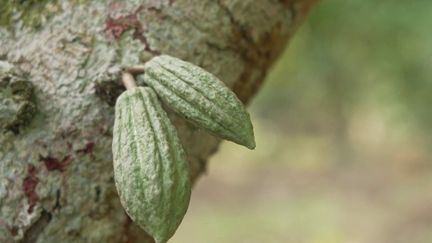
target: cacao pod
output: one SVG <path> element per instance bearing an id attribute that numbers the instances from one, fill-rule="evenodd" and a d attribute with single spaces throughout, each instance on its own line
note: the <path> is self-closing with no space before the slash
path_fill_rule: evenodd
<path id="1" fill-rule="evenodd" d="M 171 123 L 167 115 L 161 106 L 157 97 L 153 90 L 148 87 L 136 87 L 122 93 L 117 100 L 115 111 L 115 120 L 113 132 L 113 145 L 112 143 L 115 182 L 122 204 L 130 218 L 140 226 L 159 243 L 166 242 L 175 232 L 186 213 L 190 198 L 191 186 L 186 156 L 178 137 L 175 127 Z"/>
<path id="2" fill-rule="evenodd" d="M 167 55 L 160 55 L 145 63 L 144 67 L 145 71 L 143 79 L 143 82 L 155 90 L 159 97 L 172 109 L 199 127 L 206 129 L 211 133 L 217 136 L 245 146 L 251 149 L 255 148 L 255 143 L 252 123 L 249 115 L 244 106 L 234 93 L 221 81 L 212 74 L 193 64 Z"/>

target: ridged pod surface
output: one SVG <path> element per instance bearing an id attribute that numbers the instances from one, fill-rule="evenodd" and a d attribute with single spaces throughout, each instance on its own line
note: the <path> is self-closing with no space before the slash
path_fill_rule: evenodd
<path id="1" fill-rule="evenodd" d="M 116 103 L 115 121 L 113 135 L 113 157 L 115 181 L 122 205 L 133 221 L 139 225 L 159 243 L 166 242 L 175 232 L 182 220 L 189 204 L 191 189 L 187 162 L 185 154 L 174 127 L 160 104 L 156 95 L 152 89 L 147 87 L 136 87 L 123 93 L 118 99 Z"/>
<path id="2" fill-rule="evenodd" d="M 255 148 L 253 128 L 249 115 L 244 106 L 234 93 L 221 81 L 212 74 L 201 68 L 191 63 L 166 55 L 162 55 L 153 58 L 145 64 L 144 82 L 155 90 L 159 97 L 175 111 L 196 125 L 206 129 L 216 136 L 226 139 L 245 146 L 251 149 Z"/>

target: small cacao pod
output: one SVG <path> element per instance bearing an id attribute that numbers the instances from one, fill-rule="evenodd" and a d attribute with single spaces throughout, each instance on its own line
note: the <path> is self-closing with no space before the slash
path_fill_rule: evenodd
<path id="1" fill-rule="evenodd" d="M 161 106 L 157 97 L 153 90 L 148 87 L 136 87 L 122 93 L 116 103 L 112 150 L 113 148 L 114 174 L 115 182 L 121 202 L 130 218 L 154 238 L 157 243 L 166 242 L 175 232 L 186 213 L 190 198 L 191 186 L 186 156 L 178 137 L 176 130 Z"/>
<path id="2" fill-rule="evenodd" d="M 237 97 L 225 84 L 212 74 L 193 64 L 167 55 L 161 55 L 153 58 L 144 65 L 145 70 L 143 82 L 154 89 L 160 98 L 175 111 L 199 127 L 206 129 L 213 134 L 217 136 L 245 146 L 251 149 L 255 148 L 255 143 L 252 123 L 249 115 L 242 103 Z"/>

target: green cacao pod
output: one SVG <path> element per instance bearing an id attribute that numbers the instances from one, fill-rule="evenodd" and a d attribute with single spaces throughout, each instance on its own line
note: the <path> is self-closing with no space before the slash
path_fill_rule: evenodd
<path id="1" fill-rule="evenodd" d="M 175 111 L 199 127 L 205 128 L 213 134 L 220 137 L 245 146 L 251 149 L 255 148 L 255 142 L 252 124 L 248 113 L 242 103 L 237 97 L 225 84 L 212 74 L 193 64 L 167 55 L 162 55 L 153 58 L 144 65 L 145 71 L 143 80 L 148 86 L 152 87 L 163 101 Z"/>
<path id="2" fill-rule="evenodd" d="M 148 234 L 152 235 L 157 243 L 166 242 L 175 232 L 182 220 L 189 204 L 191 189 L 187 160 L 175 128 L 171 123 L 167 115 L 161 106 L 157 97 L 153 90 L 148 87 L 136 87 L 121 94 L 116 103 L 115 118 L 112 149 L 113 153 L 115 183 L 123 206 L 131 219 L 145 230 Z"/>

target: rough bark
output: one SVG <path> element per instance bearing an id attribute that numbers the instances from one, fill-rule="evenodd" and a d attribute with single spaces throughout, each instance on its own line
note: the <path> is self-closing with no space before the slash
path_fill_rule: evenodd
<path id="1" fill-rule="evenodd" d="M 119 67 L 143 63 L 153 56 L 162 53 L 172 55 L 199 65 L 216 75 L 235 91 L 242 101 L 247 102 L 257 91 L 269 67 L 281 51 L 314 0 L 173 0 L 85 1 L 81 0 L 35 1 L 0 1 L 0 66 L 4 70 L 0 82 L 0 119 L 3 123 L 0 138 L 0 242 L 152 242 L 126 216 L 118 200 L 113 182 L 111 146 L 113 118 L 113 105 L 122 88 L 117 81 Z M 194 181 L 205 169 L 207 158 L 217 150 L 219 140 L 170 113 L 188 155 Z M 20 84 L 30 84 L 31 88 L 21 88 Z"/>

